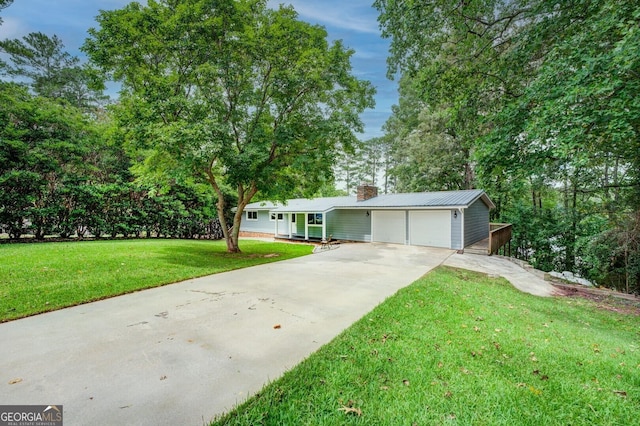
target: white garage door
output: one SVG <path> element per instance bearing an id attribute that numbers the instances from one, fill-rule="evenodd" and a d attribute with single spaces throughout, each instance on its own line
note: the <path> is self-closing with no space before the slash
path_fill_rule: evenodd
<path id="1" fill-rule="evenodd" d="M 409 211 L 409 222 L 410 244 L 413 245 L 438 247 L 451 248 L 451 211 Z"/>
<path id="2" fill-rule="evenodd" d="M 405 244 L 406 224 L 405 216 L 406 218 L 405 211 L 389 211 L 379 210 L 377 211 L 372 211 L 372 241 L 377 242 L 381 242 Z"/>

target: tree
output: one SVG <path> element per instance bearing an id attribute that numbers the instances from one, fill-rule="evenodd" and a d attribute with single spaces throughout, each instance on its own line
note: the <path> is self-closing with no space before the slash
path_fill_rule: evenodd
<path id="1" fill-rule="evenodd" d="M 9 6 L 13 3 L 13 0 L 0 0 L 0 10 L 1 10 Z M 0 16 L 0 25 L 3 23 L 2 19 Z"/>
<path id="2" fill-rule="evenodd" d="M 32 32 L 20 39 L 7 39 L 0 42 L 0 49 L 9 55 L 10 63 L 5 66 L 5 73 L 12 77 L 29 80 L 31 88 L 37 95 L 49 98 L 66 100 L 76 107 L 86 109 L 105 99 L 101 92 L 103 83 L 87 68 L 80 65 L 80 60 L 64 50 L 64 44 L 56 35 L 50 37 L 40 32 Z"/>
<path id="3" fill-rule="evenodd" d="M 465 151 L 476 180 L 488 191 L 498 206 L 493 218 L 505 221 L 515 219 L 518 253 L 545 268 L 561 268 L 606 276 L 606 265 L 622 265 L 635 279 L 635 225 L 630 225 L 640 209 L 639 121 L 640 105 L 637 100 L 640 63 L 640 5 L 630 1 L 569 0 L 561 2 L 542 0 L 451 2 L 443 0 L 428 2 L 376 0 L 384 35 L 392 39 L 388 75 L 400 75 L 400 104 L 385 127 L 394 142 L 396 172 L 406 166 L 408 178 L 417 176 L 420 162 L 404 164 L 414 153 L 427 157 L 434 153 L 433 148 L 453 140 Z M 598 241 L 607 246 L 618 244 L 628 250 L 615 259 L 601 258 L 597 263 L 604 268 L 591 268 L 587 263 L 607 250 L 597 250 Z M 415 123 L 427 110 L 432 125 Z M 446 151 L 439 163 L 455 158 L 455 151 Z M 437 125 L 433 118 L 446 115 L 446 126 Z M 400 185 L 408 180 L 399 174 Z"/>
<path id="4" fill-rule="evenodd" d="M 9 228 L 12 237 L 18 237 L 25 229 L 28 222 L 38 238 L 42 238 L 54 228 L 57 214 L 59 191 L 66 179 L 82 175 L 86 172 L 86 156 L 93 141 L 92 129 L 84 115 L 78 110 L 67 105 L 61 105 L 53 100 L 31 95 L 24 87 L 11 83 L 0 82 L 0 222 Z"/>
<path id="5" fill-rule="evenodd" d="M 357 186 L 365 180 L 365 174 L 362 165 L 364 160 L 363 157 L 362 142 L 358 141 L 356 145 L 347 150 L 340 150 L 334 158 L 334 173 L 339 182 L 344 185 L 346 195 L 355 194 Z"/>
<path id="6" fill-rule="evenodd" d="M 126 129 L 129 143 L 142 153 L 148 170 L 171 168 L 176 176 L 193 175 L 208 182 L 217 196 L 217 209 L 229 252 L 239 252 L 238 235 L 244 208 L 259 191 L 263 198 L 283 200 L 295 188 L 302 188 L 310 195 L 326 181 L 338 146 L 353 144 L 353 131 L 361 130 L 360 112 L 373 105 L 373 87 L 351 75 L 350 57 L 353 53 L 338 41 L 329 46 L 324 28 L 299 21 L 293 8 L 268 9 L 264 0 L 219 1 L 207 0 L 150 0 L 146 7 L 133 2 L 119 11 L 102 11 L 98 17 L 99 29 L 92 29 L 83 48 L 95 65 L 123 84 L 120 103 L 115 111 L 121 125 Z M 232 187 L 238 198 L 231 228 L 224 214 L 227 209 L 224 187 Z"/>

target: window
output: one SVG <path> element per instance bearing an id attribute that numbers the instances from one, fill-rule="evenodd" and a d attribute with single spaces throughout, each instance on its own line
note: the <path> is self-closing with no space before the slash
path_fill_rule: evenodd
<path id="1" fill-rule="evenodd" d="M 296 223 L 296 214 L 292 214 L 291 217 L 291 221 L 292 223 Z"/>
<path id="2" fill-rule="evenodd" d="M 322 225 L 323 221 L 322 220 L 322 213 L 309 213 L 308 216 L 307 220 L 309 225 Z"/>
<path id="3" fill-rule="evenodd" d="M 258 212 L 256 211 L 247 211 L 246 213 L 246 217 L 248 221 L 257 221 L 258 219 Z"/>
<path id="4" fill-rule="evenodd" d="M 280 221 L 284 219 L 283 213 L 277 213 L 277 219 Z M 271 221 L 275 221 L 276 219 L 276 213 L 271 213 L 270 218 Z"/>

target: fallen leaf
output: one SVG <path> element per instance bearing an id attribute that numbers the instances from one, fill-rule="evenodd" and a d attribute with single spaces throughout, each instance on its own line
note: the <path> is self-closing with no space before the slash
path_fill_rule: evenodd
<path id="1" fill-rule="evenodd" d="M 542 375 L 540 378 L 540 380 L 541 380 L 545 381 L 549 379 L 550 378 L 546 375 Z"/>
<path id="2" fill-rule="evenodd" d="M 164 375 L 160 377 L 161 382 L 162 380 L 166 380 L 168 378 L 166 377 L 168 376 Z"/>
<path id="3" fill-rule="evenodd" d="M 347 414 L 354 414 L 361 417 L 362 413 L 361 409 L 354 407 L 353 407 L 344 406 L 338 409 L 340 411 L 344 411 L 346 415 Z"/>
<path id="4" fill-rule="evenodd" d="M 452 393 L 451 391 L 447 391 L 446 393 L 445 391 L 444 397 L 446 398 L 450 398 L 452 397 Z"/>
<path id="5" fill-rule="evenodd" d="M 279 324 L 277 324 L 272 327 L 275 329 L 281 329 L 281 325 Z"/>
<path id="6" fill-rule="evenodd" d="M 409 386 L 410 383 L 409 380 L 405 379 L 404 378 L 403 383 L 405 386 Z"/>
<path id="7" fill-rule="evenodd" d="M 381 385 L 380 390 L 387 390 L 390 388 L 387 386 L 382 386 Z"/>
<path id="8" fill-rule="evenodd" d="M 21 378 L 16 378 L 11 380 L 7 383 L 10 385 L 16 384 L 22 382 L 23 379 Z"/>
<path id="9" fill-rule="evenodd" d="M 474 331 L 479 332 L 480 330 L 480 328 L 476 326 L 474 326 Z"/>
<path id="10" fill-rule="evenodd" d="M 613 393 L 618 395 L 622 397 L 626 397 L 627 395 L 626 391 L 616 390 L 614 390 Z"/>
<path id="11" fill-rule="evenodd" d="M 534 388 L 536 387 L 530 386 L 529 385 L 529 389 L 533 394 L 538 395 L 539 395 L 543 392 L 541 390 Z"/>

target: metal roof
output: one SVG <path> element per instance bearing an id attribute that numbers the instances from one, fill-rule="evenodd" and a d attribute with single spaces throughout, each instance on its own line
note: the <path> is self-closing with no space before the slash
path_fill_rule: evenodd
<path id="1" fill-rule="evenodd" d="M 256 202 L 246 205 L 245 210 L 267 210 L 286 213 L 305 212 L 325 212 L 336 209 L 357 208 L 437 208 L 441 207 L 462 208 L 467 208 L 479 198 L 490 208 L 496 207 L 483 190 L 461 190 L 457 191 L 423 192 L 417 193 L 382 194 L 364 201 L 357 201 L 355 196 L 332 197 L 311 199 L 289 199 L 286 204 L 269 202 Z"/>

